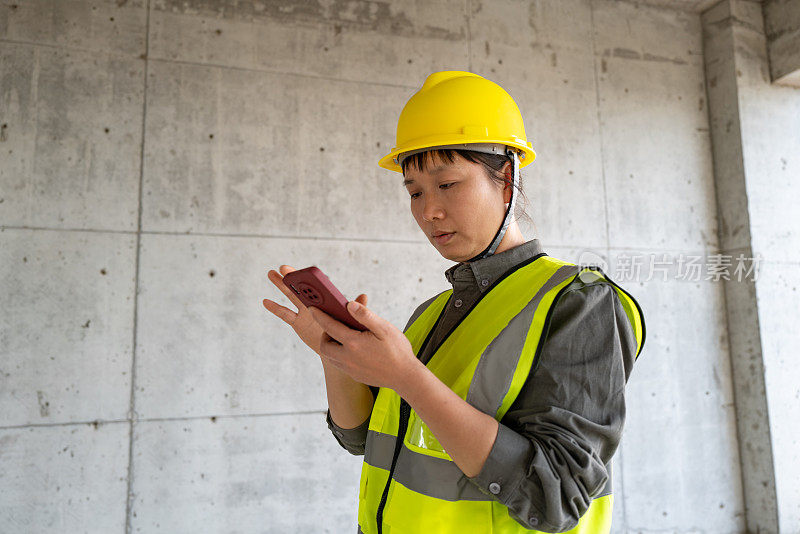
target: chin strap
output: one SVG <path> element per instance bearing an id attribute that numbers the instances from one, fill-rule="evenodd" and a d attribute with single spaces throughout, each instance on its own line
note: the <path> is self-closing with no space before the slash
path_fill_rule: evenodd
<path id="1" fill-rule="evenodd" d="M 512 161 L 512 174 L 513 176 L 511 194 L 510 200 L 502 223 L 494 238 L 487 248 L 480 253 L 465 262 L 475 261 L 494 254 L 497 248 L 501 242 L 511 221 L 514 211 L 516 196 L 516 192 L 519 182 L 519 177 L 520 163 L 518 153 L 509 147 L 506 152 L 510 157 Z"/>

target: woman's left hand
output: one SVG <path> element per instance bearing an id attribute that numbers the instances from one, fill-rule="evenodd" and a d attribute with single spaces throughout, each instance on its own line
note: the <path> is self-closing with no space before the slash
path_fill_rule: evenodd
<path id="1" fill-rule="evenodd" d="M 321 352 L 324 359 L 359 382 L 369 385 L 392 388 L 397 392 L 402 391 L 415 370 L 422 364 L 414 354 L 411 344 L 403 333 L 392 324 L 356 301 L 347 302 L 347 309 L 356 320 L 369 329 L 363 332 L 350 328 L 316 307 L 309 308 L 314 318 L 326 333 L 321 345 Z"/>

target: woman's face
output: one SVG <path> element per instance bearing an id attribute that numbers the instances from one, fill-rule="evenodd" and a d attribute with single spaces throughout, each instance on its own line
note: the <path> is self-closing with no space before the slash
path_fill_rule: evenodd
<path id="1" fill-rule="evenodd" d="M 470 162 L 456 154 L 454 163 L 443 161 L 434 153 L 426 161 L 426 169 L 419 170 L 410 165 L 406 168 L 404 184 L 410 196 L 411 211 L 417 223 L 428 239 L 444 258 L 457 262 L 466 261 L 485 249 L 494 237 L 502 222 L 506 208 L 505 203 L 510 201 L 510 189 L 505 190 L 487 175 L 482 165 Z M 434 237 L 443 232 L 450 234 L 442 237 Z"/>

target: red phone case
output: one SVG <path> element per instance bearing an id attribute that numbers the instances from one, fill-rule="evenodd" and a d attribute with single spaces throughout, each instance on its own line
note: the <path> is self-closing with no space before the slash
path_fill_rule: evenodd
<path id="1" fill-rule="evenodd" d="M 288 273 L 283 277 L 283 283 L 298 296 L 303 304 L 308 307 L 313 306 L 319 308 L 349 327 L 361 331 L 369 330 L 351 316 L 346 308 L 347 300 L 322 271 L 314 265 L 306 268 Z"/>

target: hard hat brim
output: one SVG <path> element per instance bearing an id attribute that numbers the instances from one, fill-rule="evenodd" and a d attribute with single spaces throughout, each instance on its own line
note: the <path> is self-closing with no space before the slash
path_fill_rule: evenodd
<path id="1" fill-rule="evenodd" d="M 388 170 L 402 173 L 402 169 L 397 161 L 400 155 L 409 152 L 418 152 L 425 149 L 434 149 L 440 147 L 470 149 L 468 145 L 475 144 L 483 145 L 488 144 L 500 144 L 520 150 L 520 168 L 524 168 L 535 160 L 536 154 L 532 147 L 531 143 L 518 138 L 508 139 L 499 138 L 479 137 L 463 135 L 456 136 L 448 135 L 418 140 L 401 147 L 396 147 L 388 154 L 379 160 L 379 166 Z"/>

